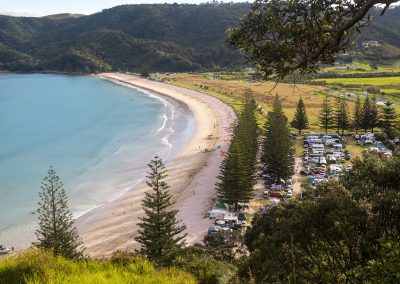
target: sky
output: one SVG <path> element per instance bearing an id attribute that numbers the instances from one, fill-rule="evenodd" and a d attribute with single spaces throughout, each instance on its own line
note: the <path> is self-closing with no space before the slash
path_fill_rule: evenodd
<path id="1" fill-rule="evenodd" d="M 101 11 L 101 10 L 119 5 L 128 4 L 141 4 L 164 3 L 191 3 L 195 4 L 204 3 L 211 0 L 0 0 L 0 14 L 5 14 L 17 16 L 41 16 L 62 13 L 69 13 L 90 14 Z M 224 0 L 224 2 L 245 2 L 245 0 Z"/>

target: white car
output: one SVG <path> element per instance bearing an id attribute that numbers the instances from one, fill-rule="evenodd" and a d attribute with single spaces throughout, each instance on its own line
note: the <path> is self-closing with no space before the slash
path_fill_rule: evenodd
<path id="1" fill-rule="evenodd" d="M 288 190 L 286 194 L 286 196 L 290 198 L 291 196 L 292 198 L 292 190 Z"/>
<path id="2" fill-rule="evenodd" d="M 7 248 L 3 245 L 0 245 L 0 254 L 8 254 L 10 251 L 11 250 Z"/>
<path id="3" fill-rule="evenodd" d="M 348 171 L 352 170 L 352 165 L 348 165 L 346 168 L 346 171 Z"/>

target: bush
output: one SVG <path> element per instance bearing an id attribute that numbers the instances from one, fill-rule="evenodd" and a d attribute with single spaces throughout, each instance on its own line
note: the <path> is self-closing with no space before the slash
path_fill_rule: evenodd
<path id="1" fill-rule="evenodd" d="M 375 133 L 374 136 L 376 141 L 380 141 L 383 142 L 388 139 L 388 136 L 384 133 Z"/>
<path id="2" fill-rule="evenodd" d="M 200 245 L 197 245 L 186 248 L 184 254 L 175 261 L 174 265 L 196 276 L 197 280 L 201 283 L 206 284 L 213 284 L 236 283 L 234 282 L 236 275 L 237 267 L 233 265 L 223 261 L 219 261 L 212 258 L 206 253 L 205 247 Z"/>

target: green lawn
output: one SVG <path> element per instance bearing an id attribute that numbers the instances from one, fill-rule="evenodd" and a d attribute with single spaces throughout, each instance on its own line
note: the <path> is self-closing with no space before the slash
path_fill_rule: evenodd
<path id="1" fill-rule="evenodd" d="M 324 67 L 321 69 L 321 73 L 334 72 L 332 73 L 341 74 L 366 74 L 381 73 L 400 72 L 400 61 L 395 62 L 394 64 L 388 65 L 382 65 L 378 64 L 378 68 L 376 69 L 372 69 L 370 65 L 370 64 L 362 62 L 357 61 L 352 63 L 347 64 L 343 64 L 332 66 Z"/>
<path id="2" fill-rule="evenodd" d="M 324 82 L 325 82 L 330 85 L 347 86 L 374 86 L 389 87 L 391 86 L 400 89 L 400 77 L 373 77 L 371 78 L 336 78 L 318 79 L 315 81 Z"/>

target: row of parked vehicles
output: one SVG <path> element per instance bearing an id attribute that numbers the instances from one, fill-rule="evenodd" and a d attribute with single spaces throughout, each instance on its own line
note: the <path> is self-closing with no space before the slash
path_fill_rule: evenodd
<path id="1" fill-rule="evenodd" d="M 226 230 L 232 231 L 234 230 L 241 231 L 248 226 L 248 219 L 246 214 L 249 209 L 249 204 L 239 204 L 239 209 L 238 213 L 232 213 L 229 207 L 226 203 L 216 202 L 213 209 L 207 213 L 208 217 L 212 220 L 212 225 L 208 229 L 207 235 L 211 235 L 217 233 L 221 231 L 228 231 Z"/>
<path id="2" fill-rule="evenodd" d="M 346 144 L 346 137 L 342 137 L 335 133 L 328 134 L 314 134 L 306 135 L 304 142 L 304 170 L 300 171 L 300 175 L 313 176 L 306 181 L 314 185 L 319 182 L 331 178 L 338 178 L 341 173 L 346 170 L 351 170 L 351 165 L 344 166 L 344 164 L 352 158 L 350 152 L 344 148 Z"/>
<path id="3" fill-rule="evenodd" d="M 293 193 L 292 192 L 292 188 L 293 184 L 292 183 L 292 179 L 288 179 L 287 181 L 281 181 L 281 183 L 277 184 L 268 183 L 268 182 L 265 183 L 266 189 L 263 193 L 263 198 L 271 198 L 269 197 L 276 198 L 288 198 L 292 197 Z"/>

